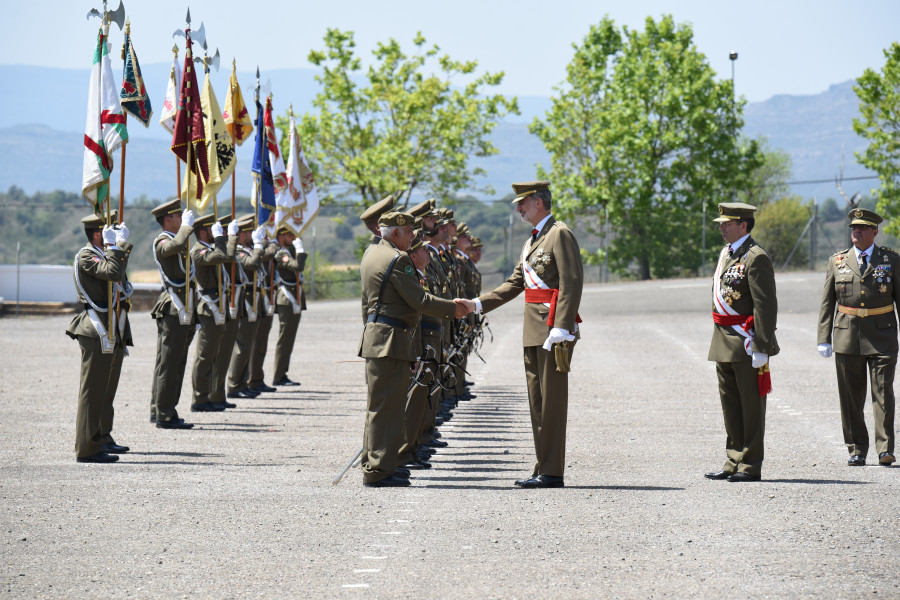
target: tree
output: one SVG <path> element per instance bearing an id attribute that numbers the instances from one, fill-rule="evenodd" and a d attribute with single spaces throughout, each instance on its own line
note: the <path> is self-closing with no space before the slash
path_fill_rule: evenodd
<path id="1" fill-rule="evenodd" d="M 427 47 L 425 39 L 420 32 L 415 39 L 416 55 L 406 55 L 396 40 L 380 43 L 373 53 L 376 61 L 362 78 L 361 60 L 356 56 L 353 33 L 330 28 L 324 37 L 325 50 L 311 52 L 308 61 L 324 69 L 317 79 L 322 86 L 313 103 L 319 114 L 305 114 L 298 126 L 319 185 L 326 187 L 330 194 L 357 199 L 367 206 L 392 193 L 403 192 L 401 206 L 405 206 L 414 190 L 445 198 L 465 188 L 493 193 L 477 187 L 475 177 L 485 173 L 480 169 L 469 169 L 468 162 L 471 157 L 486 157 L 498 152 L 487 138 L 497 122 L 509 112 L 518 113 L 516 100 L 498 94 L 488 95 L 487 90 L 502 83 L 503 73 L 476 75 L 477 61 L 458 62 L 445 55 L 438 56 L 439 46 Z M 426 75 L 423 70 L 435 61 L 441 75 Z M 283 131 L 287 131 L 287 119 L 278 121 Z"/>
<path id="2" fill-rule="evenodd" d="M 551 154 L 552 170 L 538 170 L 553 181 L 554 210 L 560 217 L 576 217 L 597 234 L 601 228 L 604 209 L 608 207 L 614 235 L 610 251 L 611 267 L 622 273 L 636 264 L 640 279 L 669 276 L 700 267 L 703 204 L 711 214 L 717 202 L 732 198 L 733 190 L 744 189 L 749 173 L 759 165 L 758 142 L 750 141 L 739 148 L 736 140 L 743 124 L 741 116 L 744 100 L 733 101 L 731 81 L 715 81 L 715 74 L 693 43 L 689 25 L 676 25 L 670 15 L 657 22 L 648 17 L 644 31 L 618 30 L 609 17 L 592 27 L 568 65 L 565 85 L 560 85 L 544 120 L 535 119 L 531 127 Z"/>
<path id="3" fill-rule="evenodd" d="M 805 202 L 796 196 L 790 196 L 767 203 L 759 211 L 755 220 L 755 225 L 752 235 L 769 254 L 774 265 L 779 269 L 796 245 L 794 253 L 791 258 L 791 263 L 795 265 L 804 265 L 808 263 L 808 243 L 797 243 L 804 228 L 811 215 L 811 202 Z"/>
<path id="4" fill-rule="evenodd" d="M 884 53 L 886 61 L 881 73 L 868 68 L 858 80 L 854 89 L 860 101 L 860 117 L 853 120 L 854 132 L 870 141 L 864 153 L 856 153 L 857 161 L 878 174 L 881 187 L 872 191 L 877 200 L 880 214 L 889 216 L 885 231 L 894 235 L 900 234 L 900 220 L 897 216 L 900 209 L 900 43 L 895 42 Z"/>
<path id="5" fill-rule="evenodd" d="M 792 160 L 789 154 L 780 149 L 771 149 L 766 138 L 758 138 L 756 142 L 758 149 L 759 162 L 757 168 L 748 174 L 746 183 L 742 188 L 736 191 L 736 200 L 756 206 L 761 209 L 767 204 L 789 196 L 790 188 L 787 182 L 792 178 Z M 748 142 L 744 141 L 741 146 L 745 146 Z"/>

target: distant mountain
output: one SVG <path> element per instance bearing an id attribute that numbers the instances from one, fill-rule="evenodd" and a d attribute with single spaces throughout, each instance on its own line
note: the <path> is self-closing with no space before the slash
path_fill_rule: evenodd
<path id="1" fill-rule="evenodd" d="M 0 94 L 0 190 L 15 185 L 28 192 L 57 190 L 80 191 L 83 150 L 82 143 L 89 70 L 78 70 L 0 65 L 0 80 L 17 93 Z M 837 174 L 844 149 L 846 177 L 869 175 L 855 160 L 853 152 L 864 149 L 867 143 L 852 132 L 852 120 L 859 112 L 851 81 L 831 86 L 825 93 L 808 96 L 776 96 L 765 102 L 748 104 L 745 113 L 745 135 L 766 135 L 772 146 L 786 151 L 793 158 L 794 180 L 830 179 Z M 153 199 L 175 196 L 175 160 L 169 149 L 170 135 L 157 123 L 171 65 L 158 63 L 142 66 L 154 109 L 154 118 L 149 129 L 130 125 L 126 165 L 127 178 L 126 199 L 145 195 Z M 519 97 L 521 116 L 510 116 L 496 127 L 492 139 L 501 154 L 472 162 L 489 173 L 481 182 L 494 188 L 496 197 L 506 194 L 510 182 L 534 177 L 538 162 L 549 167 L 549 157 L 539 140 L 528 132 L 528 124 L 550 108 L 549 97 Z M 263 82 L 271 80 L 276 111 L 282 114 L 292 102 L 296 113 L 308 111 L 318 87 L 313 69 L 285 69 L 261 73 Z M 238 149 L 239 166 L 236 185 L 239 195 L 248 195 L 251 183 L 248 166 L 253 151 L 248 143 Z M 796 194 L 820 199 L 838 195 L 832 182 L 822 184 L 793 186 Z M 231 68 L 223 63 L 221 72 L 211 74 L 214 87 L 223 103 Z M 252 101 L 255 73 L 237 71 L 246 100 Z M 878 183 L 874 180 L 846 182 L 846 193 L 866 192 Z M 114 195 L 119 190 L 117 181 L 112 187 Z"/>

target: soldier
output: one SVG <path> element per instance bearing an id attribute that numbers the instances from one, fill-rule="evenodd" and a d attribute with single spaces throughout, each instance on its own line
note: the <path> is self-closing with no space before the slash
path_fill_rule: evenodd
<path id="1" fill-rule="evenodd" d="M 279 247 L 274 259 L 275 277 L 277 288 L 276 310 L 279 316 L 279 336 L 276 344 L 273 385 L 277 387 L 282 386 L 298 386 L 301 384 L 291 380 L 287 373 L 301 317 L 301 311 L 307 309 L 305 295 L 302 288 L 303 274 L 307 257 L 301 240 L 287 227 L 281 225 L 275 234 Z"/>
<path id="2" fill-rule="evenodd" d="M 198 242 L 191 250 L 191 258 L 195 268 L 195 278 L 199 299 L 197 313 L 200 326 L 192 376 L 193 386 L 193 402 L 190 410 L 197 412 L 216 412 L 235 405 L 225 401 L 225 378 L 238 322 L 230 318 L 227 297 L 229 285 L 227 270 L 222 266 L 233 260 L 237 243 L 237 222 L 230 221 L 226 238 L 221 222 L 214 222 L 214 215 L 210 214 L 196 219 L 194 232 Z M 223 298 L 220 303 L 220 281 Z M 227 355 L 223 360 L 221 356 L 225 351 Z"/>
<path id="3" fill-rule="evenodd" d="M 477 297 L 478 293 L 475 289 L 474 266 L 467 254 L 471 246 L 468 227 L 465 223 L 460 223 L 457 228 L 456 241 L 453 245 L 459 274 L 460 295 L 465 298 L 472 298 Z M 466 381 L 464 377 L 468 366 L 468 356 L 471 351 L 471 347 L 466 347 L 462 361 L 457 371 L 457 378 L 456 393 L 458 401 L 467 401 L 477 397 L 469 391 L 467 387 L 471 382 Z M 476 328 L 477 315 L 469 314 L 465 320 L 471 328 Z"/>
<path id="4" fill-rule="evenodd" d="M 818 352 L 827 359 L 834 352 L 837 375 L 843 435 L 850 455 L 848 466 L 865 466 L 869 440 L 864 417 L 867 371 L 870 379 L 875 431 L 875 444 L 881 466 L 888 466 L 895 462 L 894 449 L 894 425 L 895 401 L 893 388 L 898 349 L 897 322 L 894 303 L 900 303 L 900 286 L 894 285 L 893 279 L 900 268 L 900 256 L 890 249 L 875 245 L 875 240 L 882 217 L 868 209 L 855 209 L 849 212 L 852 247 L 834 255 L 829 259 L 818 327 Z"/>
<path id="5" fill-rule="evenodd" d="M 260 266 L 264 250 L 265 226 L 259 226 L 254 231 L 254 218 L 252 214 L 243 216 L 238 222 L 238 244 L 236 250 L 236 264 L 235 275 L 237 279 L 235 305 L 239 323 L 232 355 L 226 397 L 231 398 L 256 398 L 260 392 L 249 389 L 249 364 L 252 345 L 257 333 L 258 316 L 264 309 L 257 296 L 256 308 L 254 308 L 254 277 Z"/>
<path id="6" fill-rule="evenodd" d="M 422 288 L 414 266 L 406 253 L 413 236 L 413 215 L 401 212 L 389 212 L 378 219 L 382 240 L 368 247 L 361 262 L 362 297 L 367 315 L 357 354 L 366 360 L 366 369 L 368 393 L 367 414 L 361 463 L 364 475 L 364 486 L 409 486 L 409 480 L 394 475 L 403 436 L 403 417 L 410 380 L 410 365 L 417 360 L 413 335 L 421 312 L 446 320 L 455 314 L 462 316 L 464 309 L 457 307 L 452 301 L 436 298 Z"/>
<path id="7" fill-rule="evenodd" d="M 281 247 L 276 243 L 270 243 L 267 239 L 258 271 L 257 281 L 259 285 L 257 305 L 257 331 L 252 344 L 248 366 L 249 374 L 248 389 L 258 393 L 278 391 L 275 387 L 265 384 L 264 362 L 275 309 L 275 298 L 273 290 L 274 282 L 274 271 L 273 266 L 275 254 Z"/>
<path id="8" fill-rule="evenodd" d="M 530 477 L 518 480 L 514 484 L 526 488 L 564 487 L 565 442 L 568 396 L 568 364 L 578 333 L 578 312 L 583 286 L 583 268 L 577 240 L 567 226 L 551 217 L 550 181 L 537 181 L 512 184 L 516 197 L 513 201 L 522 220 L 533 225 L 532 236 L 524 245 L 520 261 L 510 278 L 494 290 L 472 301 L 461 300 L 471 309 L 486 313 L 506 303 L 525 291 L 525 308 L 523 337 L 524 359 L 533 433 L 537 459 Z"/>
<path id="9" fill-rule="evenodd" d="M 114 412 L 113 403 L 127 346 L 133 345 L 128 317 L 128 299 L 131 295 L 131 286 L 126 277 L 126 266 L 132 247 L 127 241 L 129 232 L 124 223 L 116 227 L 104 227 L 104 219 L 92 215 L 81 219 L 88 242 L 76 255 L 73 266 L 74 282 L 83 310 L 75 316 L 65 333 L 80 344 L 82 357 L 79 395 L 76 424 L 75 454 L 78 462 L 110 463 L 118 460 L 118 455 L 129 451 L 128 447 L 116 444 L 112 436 Z M 113 310 L 112 339 L 108 331 L 110 304 Z M 111 300 L 109 282 L 113 282 Z M 118 217 L 113 211 L 112 221 Z"/>
<path id="10" fill-rule="evenodd" d="M 480 262 L 482 253 L 483 244 L 480 238 L 476 236 L 471 236 L 471 246 L 468 255 L 472 264 L 474 285 L 476 295 L 480 295 L 482 286 L 482 277 L 480 271 L 477 267 L 478 262 Z"/>
<path id="11" fill-rule="evenodd" d="M 163 230 L 153 242 L 153 257 L 159 271 L 162 290 L 150 314 L 156 321 L 158 332 L 156 359 L 152 385 L 150 422 L 155 422 L 157 428 L 172 429 L 189 429 L 194 426 L 178 416 L 176 408 L 180 398 L 189 348 L 195 333 L 194 319 L 195 301 L 193 290 L 185 273 L 188 241 L 193 230 L 194 216 L 191 210 L 182 211 L 180 199 L 175 199 L 157 206 L 151 211 Z"/>
<path id="12" fill-rule="evenodd" d="M 720 215 L 716 220 L 726 245 L 721 251 L 713 281 L 713 320 L 715 324 L 708 359 L 715 362 L 726 433 L 726 461 L 721 470 L 704 474 L 706 478 L 736 482 L 760 481 L 764 452 L 766 397 L 770 389 L 768 361 L 780 351 L 775 336 L 777 313 L 776 289 L 773 266 L 769 257 L 750 235 L 755 223 L 754 214 L 756 207 L 743 203 L 722 203 L 718 205 Z"/>
<path id="13" fill-rule="evenodd" d="M 395 203 L 394 195 L 390 195 L 375 203 L 369 207 L 360 215 L 360 219 L 372 233 L 371 244 L 376 244 L 380 241 L 381 237 L 378 224 L 380 216 L 392 210 Z"/>

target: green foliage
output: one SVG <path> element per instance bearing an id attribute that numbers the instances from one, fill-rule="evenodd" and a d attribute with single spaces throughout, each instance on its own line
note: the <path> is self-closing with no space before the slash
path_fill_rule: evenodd
<path id="1" fill-rule="evenodd" d="M 733 189 L 746 189 L 749 175 L 761 165 L 757 141 L 749 141 L 739 147 L 736 141 L 743 124 L 741 115 L 745 100 L 733 101 L 731 81 L 717 81 L 704 56 L 696 49 L 690 25 L 676 25 L 670 15 L 657 22 L 648 17 L 644 32 L 617 28 L 609 17 L 592 27 L 568 65 L 565 85 L 559 86 L 551 109 L 543 120 L 536 119 L 531 128 L 552 155 L 552 168 L 538 171 L 553 181 L 554 211 L 559 217 L 576 218 L 595 232 L 599 232 L 605 207 L 609 206 L 614 235 L 610 251 L 611 268 L 621 273 L 637 266 L 639 278 L 667 277 L 699 268 L 703 204 L 711 214 L 718 202 L 731 198 Z"/>
<path id="2" fill-rule="evenodd" d="M 777 269 L 784 263 L 793 248 L 798 245 L 791 259 L 791 264 L 798 265 L 807 265 L 809 254 L 808 250 L 809 244 L 802 242 L 797 245 L 797 241 L 811 215 L 812 201 L 805 202 L 795 195 L 767 203 L 759 210 L 755 226 L 752 232 L 753 236 L 768 253 Z"/>
<path id="3" fill-rule="evenodd" d="M 854 89 L 860 101 L 860 117 L 854 119 L 853 125 L 855 133 L 869 140 L 869 145 L 863 154 L 856 153 L 857 159 L 865 166 L 878 174 L 881 187 L 873 190 L 880 214 L 887 216 L 885 231 L 895 235 L 900 234 L 900 152 L 900 43 L 895 42 L 884 52 L 886 63 L 880 73 L 868 68 L 858 80 Z"/>
<path id="4" fill-rule="evenodd" d="M 838 207 L 837 201 L 833 198 L 829 197 L 822 204 L 819 209 L 819 217 L 826 221 L 838 220 L 844 217 L 844 215 Z"/>
<path id="5" fill-rule="evenodd" d="M 317 78 L 322 87 L 313 103 L 319 114 L 305 114 L 298 126 L 321 193 L 328 190 L 328 197 L 351 198 L 367 206 L 392 193 L 403 192 L 407 204 L 413 191 L 419 190 L 440 198 L 447 198 L 460 189 L 476 189 L 475 176 L 483 174 L 482 169 L 469 169 L 469 157 L 485 157 L 498 153 L 488 138 L 496 123 L 509 112 L 518 113 L 516 100 L 486 93 L 503 80 L 503 73 L 476 75 L 477 61 L 459 62 L 439 53 L 437 45 L 428 46 L 421 32 L 414 40 L 415 54 L 407 55 L 396 40 L 380 43 L 373 52 L 374 64 L 368 68 L 363 85 L 361 59 L 356 55 L 353 33 L 329 28 L 324 40 L 325 50 L 310 52 L 309 61 L 324 70 Z M 438 67 L 439 75 L 423 73 L 430 63 Z M 286 133 L 289 121 L 281 117 L 277 124 Z"/>
<path id="6" fill-rule="evenodd" d="M 359 269 L 357 266 L 351 266 L 335 267 L 318 252 L 315 252 L 315 268 L 314 283 L 316 299 L 328 299 L 353 297 L 361 295 L 361 285 Z M 305 289 L 310 290 L 312 283 L 311 279 L 306 277 Z"/>
<path id="7" fill-rule="evenodd" d="M 354 236 L 353 228 L 349 224 L 341 222 L 336 224 L 335 229 L 335 235 L 338 239 L 345 240 L 352 240 Z"/>
<path id="8" fill-rule="evenodd" d="M 746 154 L 748 144 L 755 143 L 757 148 L 759 160 L 758 167 L 748 174 L 745 185 L 739 189 L 735 189 L 735 199 L 762 208 L 767 204 L 790 195 L 790 188 L 787 182 L 792 178 L 792 160 L 789 154 L 779 149 L 772 149 L 764 137 L 751 142 L 742 139 L 741 146 L 741 151 Z"/>

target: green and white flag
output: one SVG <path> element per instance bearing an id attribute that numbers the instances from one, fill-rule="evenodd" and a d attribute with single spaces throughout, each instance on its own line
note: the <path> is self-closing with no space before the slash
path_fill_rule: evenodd
<path id="1" fill-rule="evenodd" d="M 107 40 L 109 27 L 107 23 L 99 30 L 93 58 L 84 141 L 84 150 L 82 195 L 94 209 L 95 214 L 99 214 L 109 197 L 109 179 L 113 166 L 112 153 L 122 145 L 128 138 L 124 115 L 120 104 L 119 93 L 112 71 Z"/>

